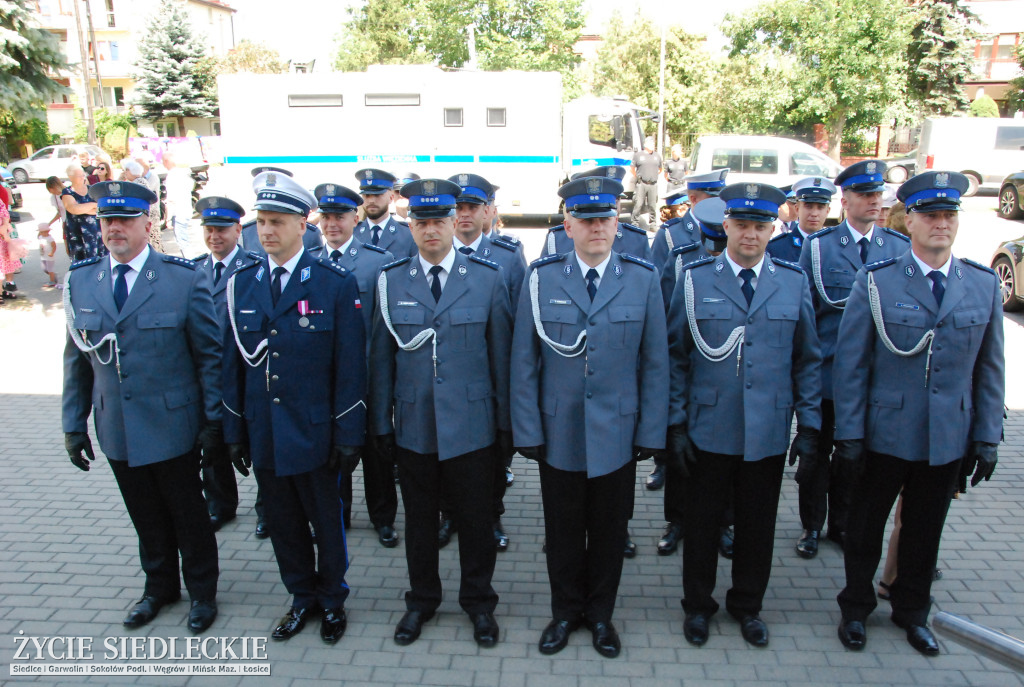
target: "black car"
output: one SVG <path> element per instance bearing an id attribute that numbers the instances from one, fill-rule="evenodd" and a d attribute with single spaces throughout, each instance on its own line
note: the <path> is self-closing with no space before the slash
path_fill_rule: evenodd
<path id="1" fill-rule="evenodd" d="M 998 216 L 1008 219 L 1019 219 L 1024 217 L 1024 209 L 1021 204 L 1021 197 L 1024 193 L 1024 171 L 1011 174 L 1004 179 L 1000 187 L 998 206 Z"/>
<path id="2" fill-rule="evenodd" d="M 884 177 L 887 182 L 897 184 L 901 184 L 908 179 L 916 174 L 916 164 L 917 148 L 908 152 L 903 156 L 894 158 L 885 159 L 887 167 Z"/>
<path id="3" fill-rule="evenodd" d="M 998 277 L 1004 311 L 1016 311 L 1024 308 L 1024 291 L 1022 291 L 1022 279 L 1024 279 L 1024 236 L 1004 243 L 998 248 L 991 260 L 991 265 Z"/>

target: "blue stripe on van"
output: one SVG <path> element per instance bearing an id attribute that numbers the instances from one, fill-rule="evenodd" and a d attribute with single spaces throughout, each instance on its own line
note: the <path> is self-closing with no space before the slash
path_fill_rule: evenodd
<path id="1" fill-rule="evenodd" d="M 467 163 L 472 163 L 475 161 L 473 155 L 436 155 L 433 159 L 434 162 L 444 162 Z"/>
<path id="2" fill-rule="evenodd" d="M 560 160 L 558 156 L 540 156 L 518 155 L 481 155 L 478 162 L 485 163 L 556 163 Z"/>
<path id="3" fill-rule="evenodd" d="M 431 162 L 444 163 L 535 163 L 550 164 L 559 162 L 559 156 L 501 155 L 482 155 L 478 157 L 473 155 L 340 155 L 274 155 L 270 156 L 225 156 L 224 164 L 251 164 L 318 163 L 427 163 Z M 627 163 L 600 162 L 596 164 L 629 164 Z"/>
<path id="4" fill-rule="evenodd" d="M 631 159 L 611 157 L 609 158 L 597 158 L 573 159 L 571 164 L 575 167 L 583 165 L 585 160 L 589 167 L 591 160 L 595 164 L 592 166 L 611 166 L 615 165 L 624 166 L 631 166 Z"/>

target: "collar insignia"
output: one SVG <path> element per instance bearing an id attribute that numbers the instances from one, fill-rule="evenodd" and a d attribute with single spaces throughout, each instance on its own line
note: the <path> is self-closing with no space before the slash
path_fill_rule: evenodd
<path id="1" fill-rule="evenodd" d="M 571 263 L 567 263 L 564 268 L 564 272 L 566 276 L 570 276 L 572 272 L 573 268 Z"/>
<path id="2" fill-rule="evenodd" d="M 723 271 L 724 267 L 724 263 L 718 263 L 716 266 L 716 272 L 720 273 Z"/>
<path id="3" fill-rule="evenodd" d="M 955 273 L 958 278 L 961 279 L 963 278 L 963 273 L 961 268 L 958 264 L 955 268 Z"/>
<path id="4" fill-rule="evenodd" d="M 300 282 L 305 282 L 309 280 L 310 276 L 310 267 L 307 266 L 301 270 L 300 277 Z"/>
<path id="5" fill-rule="evenodd" d="M 258 270 L 255 276 L 257 281 L 261 281 L 263 275 L 265 270 L 264 266 L 261 265 Z"/>
<path id="6" fill-rule="evenodd" d="M 622 270 L 621 265 L 617 264 L 614 267 L 614 272 L 616 276 L 621 276 L 622 272 Z"/>
<path id="7" fill-rule="evenodd" d="M 100 271 L 97 276 L 97 281 L 100 282 L 105 278 L 105 271 Z"/>
<path id="8" fill-rule="evenodd" d="M 908 265 L 905 270 L 906 275 L 909 277 L 913 277 L 915 273 L 915 269 L 913 265 Z"/>
<path id="9" fill-rule="evenodd" d="M 357 249 L 354 247 L 350 249 L 350 256 L 355 257 L 357 254 Z"/>
<path id="10" fill-rule="evenodd" d="M 883 246 L 884 242 L 881 236 L 879 236 L 875 238 L 875 240 L 876 244 L 880 246 L 880 247 Z"/>
<path id="11" fill-rule="evenodd" d="M 767 263 L 767 268 L 769 272 L 769 273 L 774 274 L 775 272 L 774 264 L 770 262 Z"/>
<path id="12" fill-rule="evenodd" d="M 389 229 L 390 233 L 394 234 L 396 230 L 394 226 L 390 226 Z"/>
<path id="13" fill-rule="evenodd" d="M 155 271 L 151 269 L 152 270 L 147 270 L 146 275 L 147 280 L 152 281 L 155 277 L 156 276 Z"/>
<path id="14" fill-rule="evenodd" d="M 849 242 L 849 236 L 843 236 L 840 239 L 840 241 L 841 245 L 845 247 Z"/>
<path id="15" fill-rule="evenodd" d="M 467 269 L 465 265 L 460 265 L 458 268 L 458 273 L 464 278 L 467 273 Z"/>
<path id="16" fill-rule="evenodd" d="M 616 233 L 616 238 L 620 239 L 622 238 L 622 234 L 621 230 L 618 230 Z"/>
<path id="17" fill-rule="evenodd" d="M 240 267 L 243 265 L 243 261 L 240 259 L 236 259 L 235 263 L 236 267 Z"/>
<path id="18" fill-rule="evenodd" d="M 411 267 L 409 274 L 410 278 L 415 278 L 418 272 L 418 271 L 414 266 L 412 269 Z"/>
<path id="19" fill-rule="evenodd" d="M 484 257 L 485 257 L 489 256 L 491 252 L 489 248 L 485 248 L 484 250 L 483 248 L 483 253 Z"/>

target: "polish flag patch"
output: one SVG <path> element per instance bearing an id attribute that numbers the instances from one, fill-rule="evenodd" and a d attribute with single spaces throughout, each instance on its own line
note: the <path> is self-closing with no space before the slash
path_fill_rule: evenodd
<path id="1" fill-rule="evenodd" d="M 359 299 L 355 299 L 354 304 L 356 309 L 361 309 L 361 302 Z"/>

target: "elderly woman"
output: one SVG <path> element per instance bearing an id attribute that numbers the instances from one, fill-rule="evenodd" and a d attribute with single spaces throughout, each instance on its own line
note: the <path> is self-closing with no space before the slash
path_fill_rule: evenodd
<path id="1" fill-rule="evenodd" d="M 159 182 L 157 178 L 157 188 L 153 189 L 148 182 L 144 166 L 137 160 L 126 160 L 122 163 L 124 180 L 131 181 L 149 186 L 157 195 L 158 201 L 151 205 L 149 217 L 151 222 L 149 243 L 152 248 L 159 252 L 164 252 L 161 239 L 159 205 Z"/>
<path id="2" fill-rule="evenodd" d="M 71 184 L 61 192 L 61 199 L 67 214 L 68 236 L 75 244 L 72 253 L 72 259 L 77 260 L 106 255 L 108 251 L 102 241 L 100 226 L 96 216 L 97 204 L 89 198 L 86 171 L 76 163 L 67 168 L 66 172 Z"/>

